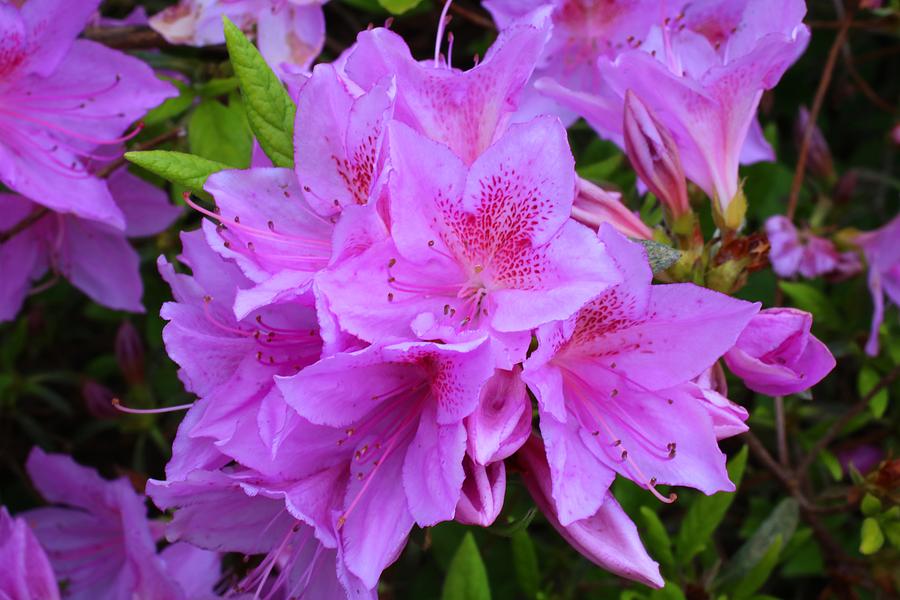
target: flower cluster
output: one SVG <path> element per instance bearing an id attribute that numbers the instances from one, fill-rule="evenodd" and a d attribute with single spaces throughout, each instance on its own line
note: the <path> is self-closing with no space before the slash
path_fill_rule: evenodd
<path id="1" fill-rule="evenodd" d="M 509 25 L 479 64 L 467 72 L 452 68 L 446 58 L 417 62 L 400 36 L 382 27 L 363 32 L 337 65 L 318 65 L 298 93 L 294 169 L 264 166 L 212 174 L 204 185 L 216 208 L 188 196 L 187 201 L 207 217 L 201 230 L 182 235 L 187 275 L 163 258 L 159 266 L 176 299 L 163 307 L 164 340 L 186 386 L 198 396 L 179 429 L 165 480 L 148 483 L 148 493 L 161 508 L 176 510 L 167 537 L 213 550 L 265 555 L 235 589 L 325 597 L 341 589 L 351 596 L 374 596 L 381 572 L 397 558 L 412 528 L 452 520 L 485 526 L 494 522 L 503 505 L 507 461 L 515 461 L 536 501 L 563 536 L 594 562 L 626 577 L 661 587 L 658 567 L 642 547 L 636 528 L 609 492 L 616 475 L 629 479 L 666 503 L 675 498 L 659 486 L 687 485 L 708 493 L 732 489 L 716 440 L 743 431 L 746 412 L 716 391 L 710 373 L 754 322 L 760 307 L 692 284 L 654 285 L 644 249 L 605 223 L 596 232 L 571 218 L 576 197 L 592 191 L 577 179 L 564 128 L 556 117 L 513 118 L 548 39 L 550 10 L 542 8 Z M 795 390 L 808 388 L 832 368 L 827 350 L 762 377 L 789 379 Z M 796 345 L 824 348 L 801 323 L 780 326 Z M 532 396 L 537 402 L 538 430 L 532 430 Z M 761 377 L 750 367 L 737 373 L 751 381 Z M 265 523 L 265 535 L 247 535 Z"/>

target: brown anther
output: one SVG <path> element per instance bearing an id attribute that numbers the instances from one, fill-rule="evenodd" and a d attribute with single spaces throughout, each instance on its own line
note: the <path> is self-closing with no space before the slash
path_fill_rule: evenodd
<path id="1" fill-rule="evenodd" d="M 275 225 L 273 221 L 269 220 L 267 223 L 267 226 L 270 231 L 274 231 L 275 227 Z"/>
<path id="2" fill-rule="evenodd" d="M 435 241 L 433 240 L 429 240 L 427 243 L 428 246 L 430 247 L 434 247 L 435 243 Z"/>
<path id="3" fill-rule="evenodd" d="M 621 454 L 621 458 L 622 460 L 626 460 L 628 456 L 628 452 L 625 450 L 623 450 Z"/>
<path id="4" fill-rule="evenodd" d="M 240 219 L 239 216 L 235 215 L 233 219 L 235 223 L 240 223 Z"/>
<path id="5" fill-rule="evenodd" d="M 387 298 L 388 302 L 392 302 L 394 298 L 394 294 L 391 292 L 390 291 L 387 295 Z"/>
<path id="6" fill-rule="evenodd" d="M 611 397 L 613 397 L 613 398 L 617 396 L 619 392 L 618 389 L 613 389 L 611 392 Z"/>
<path id="7" fill-rule="evenodd" d="M 388 268 L 392 268 L 397 263 L 397 259 L 395 258 L 391 258 L 388 262 Z"/>

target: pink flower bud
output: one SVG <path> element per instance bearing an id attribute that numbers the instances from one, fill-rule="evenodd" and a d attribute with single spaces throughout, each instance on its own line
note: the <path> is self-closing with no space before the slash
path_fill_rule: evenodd
<path id="1" fill-rule="evenodd" d="M 731 371 L 743 380 L 746 386 L 756 392 L 773 396 L 782 396 L 807 390 L 824 378 L 835 367 L 835 360 L 827 346 L 811 334 L 812 317 L 809 313 L 791 308 L 774 308 L 762 311 L 753 318 L 741 334 L 735 345 L 725 356 L 725 361 Z"/>
<path id="2" fill-rule="evenodd" d="M 630 89 L 626 94 L 624 109 L 624 136 L 626 153 L 634 169 L 651 192 L 658 197 L 675 219 L 690 211 L 685 177 L 678 148 L 668 130 Z"/>
<path id="3" fill-rule="evenodd" d="M 653 231 L 621 202 L 619 193 L 605 190 L 584 179 L 579 178 L 577 182 L 578 191 L 572 209 L 572 218 L 596 230 L 604 222 L 610 223 L 613 227 L 628 237 L 636 239 L 652 239 Z"/>
<path id="4" fill-rule="evenodd" d="M 144 379 L 144 350 L 140 335 L 130 321 L 123 321 L 116 335 L 115 344 L 115 356 L 121 371 L 127 382 L 133 385 L 142 383 Z"/>
<path id="5" fill-rule="evenodd" d="M 460 523 L 485 527 L 491 525 L 496 519 L 502 508 L 505 495 L 506 481 L 506 475 L 503 461 L 498 461 L 485 466 L 476 463 L 466 454 L 463 462 L 465 477 L 459 501 L 456 510 L 455 519 Z"/>
<path id="6" fill-rule="evenodd" d="M 86 408 L 89 413 L 95 417 L 101 419 L 107 419 L 119 417 L 122 414 L 113 406 L 112 402 L 115 395 L 109 388 L 93 380 L 86 380 L 81 387 L 81 394 Z"/>
<path id="7" fill-rule="evenodd" d="M 833 161 L 828 144 L 819 128 L 813 123 L 813 129 L 808 148 L 807 161 L 806 167 L 810 174 L 820 178 L 830 180 L 835 177 Z M 809 112 L 805 107 L 801 106 L 798 113 L 794 128 L 794 139 L 798 148 L 802 146 L 802 141 L 809 123 Z"/>

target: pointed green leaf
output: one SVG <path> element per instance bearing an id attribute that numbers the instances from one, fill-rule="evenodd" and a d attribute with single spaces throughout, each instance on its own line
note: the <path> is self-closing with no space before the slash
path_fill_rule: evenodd
<path id="1" fill-rule="evenodd" d="M 866 396 L 881 380 L 881 375 L 869 366 L 864 366 L 859 373 L 857 385 L 860 396 Z M 887 386 L 874 395 L 869 402 L 869 408 L 875 418 L 881 418 L 887 409 L 889 397 Z"/>
<path id="2" fill-rule="evenodd" d="M 226 43 L 233 68 L 240 83 L 248 121 L 261 147 L 275 166 L 292 168 L 294 164 L 293 135 L 296 107 L 282 84 L 256 48 L 246 37 L 228 18 L 223 16 Z"/>
<path id="3" fill-rule="evenodd" d="M 699 553 L 705 548 L 711 537 L 721 522 L 734 499 L 734 493 L 720 492 L 712 496 L 703 496 L 696 499 L 690 506 L 680 528 L 676 540 L 676 550 L 675 555 L 681 565 L 686 565 Z M 746 446 L 730 460 L 727 467 L 730 479 L 734 482 L 735 486 L 739 486 L 745 469 L 747 458 L 747 450 Z"/>
<path id="4" fill-rule="evenodd" d="M 751 598 L 755 592 L 761 588 L 768 579 L 777 564 L 780 557 L 780 552 L 783 544 L 781 535 L 777 535 L 772 543 L 760 559 L 736 585 L 731 596 L 732 600 L 745 600 Z"/>
<path id="5" fill-rule="evenodd" d="M 512 552 L 513 563 L 518 584 L 523 593 L 529 598 L 536 598 L 540 588 L 540 575 L 538 561 L 534 546 L 527 529 L 520 529 L 510 537 Z"/>
<path id="6" fill-rule="evenodd" d="M 870 494 L 866 494 L 863 498 L 860 505 L 861 511 L 865 517 L 873 517 L 882 511 L 882 502 L 876 497 Z"/>
<path id="7" fill-rule="evenodd" d="M 391 12 L 391 13 L 399 15 L 408 11 L 420 4 L 422 0 L 378 0 L 378 3 L 384 8 Z"/>
<path id="8" fill-rule="evenodd" d="M 669 535 L 663 523 L 655 512 L 646 506 L 641 506 L 640 511 L 643 521 L 644 529 L 643 527 L 644 538 L 647 547 L 651 549 L 651 554 L 660 564 L 664 572 L 670 572 L 674 567 L 675 562 L 672 552 L 672 543 Z"/>
<path id="9" fill-rule="evenodd" d="M 195 191 L 201 191 L 208 176 L 216 172 L 231 168 L 227 165 L 189 154 L 172 151 L 155 150 L 139 152 L 128 152 L 124 155 L 127 160 L 171 182 L 185 187 Z"/>
<path id="10" fill-rule="evenodd" d="M 443 587 L 442 600 L 490 600 L 491 596 L 486 569 L 481 557 L 475 540 L 471 533 L 466 533 L 450 565 Z"/>
<path id="11" fill-rule="evenodd" d="M 873 554 L 882 548 L 884 541 L 884 535 L 876 519 L 870 517 L 863 520 L 861 532 L 861 540 L 859 549 L 862 554 L 867 555 Z"/>
<path id="12" fill-rule="evenodd" d="M 742 545 L 722 571 L 716 582 L 719 585 L 731 585 L 743 579 L 762 561 L 777 539 L 781 539 L 781 546 L 791 541 L 799 519 L 799 504 L 792 498 L 786 498 L 780 502 L 770 514 L 760 525 L 751 537 Z"/>

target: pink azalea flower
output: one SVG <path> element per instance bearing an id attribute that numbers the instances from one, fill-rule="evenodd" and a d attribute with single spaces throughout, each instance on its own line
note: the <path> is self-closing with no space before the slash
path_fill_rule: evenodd
<path id="1" fill-rule="evenodd" d="M 782 215 L 775 215 L 766 220 L 765 228 L 771 247 L 769 257 L 774 270 L 780 277 L 789 278 L 798 274 L 810 279 L 825 275 L 829 275 L 844 278 L 859 272 L 862 268 L 859 258 L 855 252 L 839 252 L 831 241 L 814 235 L 807 231 L 799 232 L 792 222 Z"/>
<path id="2" fill-rule="evenodd" d="M 630 479 L 665 500 L 654 487 L 659 484 L 692 486 L 706 493 L 734 489 L 725 472 L 725 458 L 717 446 L 715 429 L 705 401 L 698 401 L 692 379 L 709 369 L 734 343 L 759 307 L 691 284 L 650 286 L 652 274 L 642 249 L 605 224 L 600 231 L 601 240 L 623 274 L 623 282 L 603 292 L 566 321 L 545 325 L 538 329 L 538 349 L 525 361 L 523 378 L 538 400 L 541 430 L 551 474 L 553 500 L 562 526 L 593 516 L 606 501 L 607 491 L 616 474 Z M 682 335 L 689 328 L 691 336 Z"/>
<path id="3" fill-rule="evenodd" d="M 587 180 L 579 178 L 577 182 L 578 192 L 572 205 L 572 217 L 577 221 L 597 230 L 604 223 L 608 223 L 623 234 L 631 238 L 648 240 L 653 238 L 653 231 L 645 224 L 641 220 L 639 216 L 627 208 L 621 201 L 621 193 L 605 190 Z"/>
<path id="4" fill-rule="evenodd" d="M 328 600 L 342 600 L 346 598 L 376 598 L 375 592 L 365 589 L 360 582 L 343 568 L 336 549 L 327 547 L 315 537 L 314 529 L 295 517 L 287 510 L 283 501 L 259 487 L 261 475 L 245 469 L 206 469 L 198 467 L 177 477 L 168 469 L 169 480 L 164 482 L 152 480 L 148 481 L 148 493 L 161 509 L 174 509 L 173 519 L 166 526 L 166 537 L 173 542 L 180 540 L 214 552 L 237 552 L 246 556 L 263 555 L 261 562 L 232 587 L 225 597 L 235 597 L 245 593 L 261 599 L 307 597 Z"/>
<path id="5" fill-rule="evenodd" d="M 196 548 L 168 549 L 161 554 L 157 553 L 143 498 L 136 493 L 126 478 L 107 482 L 95 472 L 79 465 L 67 456 L 47 454 L 35 447 L 31 452 L 26 466 L 33 483 L 46 500 L 60 506 L 33 509 L 23 515 L 45 550 L 57 577 L 66 582 L 65 598 L 99 600 L 137 597 L 164 600 L 187 598 L 185 589 L 200 589 L 209 594 L 219 575 L 218 558 Z M 168 570 L 166 557 L 177 553 L 184 562 L 190 561 L 194 568 L 174 571 Z"/>
<path id="6" fill-rule="evenodd" d="M 396 84 L 396 100 L 394 118 L 433 140 L 450 147 L 466 164 L 470 164 L 505 132 L 548 34 L 547 10 L 543 10 L 515 23 L 500 35 L 479 64 L 467 71 L 456 69 L 440 59 L 438 45 L 434 61 L 417 61 L 411 56 L 409 48 L 400 36 L 385 28 L 376 28 L 359 34 L 356 44 L 348 51 L 343 67 L 344 75 L 362 90 L 371 90 L 392 76 Z"/>
<path id="7" fill-rule="evenodd" d="M 0 564 L 5 565 L 0 571 L 0 598 L 7 600 L 30 600 L 34 599 L 59 600 L 60 596 L 58 584 L 46 554 L 23 518 L 11 518 L 5 507 L 0 507 Z"/>
<path id="8" fill-rule="evenodd" d="M 803 391 L 810 388 L 826 376 L 835 367 L 835 360 L 827 346 L 811 334 L 812 317 L 809 313 L 791 308 L 773 308 L 762 311 L 753 318 L 739 337 L 734 347 L 725 354 L 725 361 L 731 371 L 740 377 L 749 389 L 772 396 L 782 396 Z"/>
<path id="9" fill-rule="evenodd" d="M 718 362 L 712 367 L 693 379 L 693 385 L 692 395 L 699 400 L 710 416 L 716 437 L 719 440 L 734 436 L 745 432 L 749 429 L 745 422 L 748 418 L 749 414 L 746 409 L 727 398 L 727 384 L 724 371 Z"/>
<path id="10" fill-rule="evenodd" d="M 569 544 L 593 563 L 620 576 L 657 588 L 663 587 L 664 581 L 659 571 L 659 566 L 647 553 L 641 542 L 636 527 L 609 491 L 601 496 L 602 502 L 594 513 L 563 525 L 558 513 L 558 505 L 553 492 L 553 476 L 547 461 L 548 455 L 539 437 L 533 435 L 516 456 L 524 483 L 535 502 L 550 523 Z"/>
<path id="11" fill-rule="evenodd" d="M 676 17 L 657 22 L 634 48 L 622 51 L 615 57 L 601 56 L 598 61 L 599 72 L 605 85 L 602 89 L 571 89 L 551 80 L 541 80 L 537 84 L 542 91 L 585 117 L 600 134 L 622 145 L 623 108 L 626 92 L 631 89 L 656 115 L 672 134 L 680 151 L 685 174 L 717 202 L 722 213 L 739 192 L 738 163 L 770 158 L 771 153 L 754 118 L 762 92 L 775 86 L 783 73 L 803 53 L 809 38 L 809 29 L 801 23 L 806 9 L 803 0 L 767 0 L 761 4 L 744 1 L 731 3 L 706 1 L 686 3 L 683 12 Z"/>
<path id="12" fill-rule="evenodd" d="M 856 242 L 863 250 L 869 267 L 868 278 L 869 289 L 872 295 L 874 308 L 870 336 L 866 346 L 866 351 L 871 357 L 879 353 L 879 330 L 884 318 L 884 294 L 896 305 L 900 305 L 900 233 L 900 214 L 886 225 L 877 230 L 861 234 L 856 238 Z"/>
<path id="13" fill-rule="evenodd" d="M 321 274 L 318 283 L 343 330 L 370 341 L 409 337 L 414 332 L 425 339 L 449 339 L 492 331 L 508 350 L 511 365 L 519 361 L 530 340 L 530 329 L 542 323 L 570 316 L 584 302 L 617 278 L 593 233 L 569 219 L 575 182 L 573 164 L 563 129 L 555 119 L 545 118 L 513 127 L 468 167 L 444 146 L 420 136 L 407 127 L 393 122 L 389 130 L 393 173 L 390 183 L 391 237 Z"/>
<path id="14" fill-rule="evenodd" d="M 383 569 L 397 557 L 414 523 L 424 527 L 454 518 L 466 475 L 463 464 L 467 446 L 465 418 L 472 414 L 478 404 L 482 388 L 495 371 L 491 348 L 484 337 L 472 341 L 445 345 L 428 342 L 403 342 L 333 355 L 288 378 L 278 378 L 278 385 L 286 400 L 302 418 L 338 433 L 337 442 L 331 441 L 331 454 L 344 457 L 342 478 L 332 484 L 340 500 L 327 523 L 318 525 L 318 529 L 336 528 L 344 564 L 369 589 L 373 589 Z M 300 446 L 316 448 L 317 438 L 295 438 Z"/>
<path id="15" fill-rule="evenodd" d="M 504 31 L 536 9 L 549 4 L 552 8 L 552 31 L 533 75 L 533 81 L 546 77 L 569 89 L 593 93 L 604 86 L 596 66 L 598 58 L 602 56 L 613 57 L 625 49 L 632 47 L 636 38 L 643 38 L 652 24 L 662 21 L 664 15 L 657 0 L 615 0 L 600 2 L 593 0 L 483 0 L 482 4 L 492 15 L 500 30 Z M 527 88 L 515 120 L 525 121 L 542 114 L 558 115 L 568 126 L 578 116 L 574 111 L 554 101 L 535 89 L 533 83 Z"/>
<path id="16" fill-rule="evenodd" d="M 282 77 L 306 71 L 321 52 L 325 39 L 325 25 L 322 7 L 328 0 L 181 0 L 177 5 L 170 7 L 150 18 L 150 25 L 171 43 L 198 46 L 205 46 L 225 43 L 221 17 L 226 16 L 246 32 L 255 29 L 258 46 L 265 59 Z"/>
<path id="17" fill-rule="evenodd" d="M 111 175 L 107 182 L 117 209 L 125 219 L 123 231 L 103 222 L 86 219 L 73 214 L 50 212 L 0 246 L 0 269 L 5 274 L 0 286 L 0 321 L 12 319 L 18 312 L 33 283 L 41 279 L 50 270 L 57 276 L 63 276 L 95 301 L 114 309 L 142 312 L 142 283 L 139 270 L 139 257 L 126 238 L 154 235 L 169 226 L 178 215 L 179 209 L 169 204 L 164 191 L 120 169 Z M 12 227 L 42 207 L 25 197 L 13 194 L 0 194 L 0 232 Z"/>
<path id="18" fill-rule="evenodd" d="M 115 149 L 132 134 L 121 135 L 130 124 L 167 98 L 175 95 L 175 87 L 157 79 L 146 63 L 91 41 L 75 39 L 97 9 L 100 0 L 33 0 L 17 8 L 17 4 L 4 3 L 0 8 L 0 28 L 3 32 L 0 63 L 0 181 L 10 189 L 54 211 L 96 221 L 120 230 L 124 229 L 126 219 L 104 181 L 93 175 L 92 163 L 113 158 Z"/>

